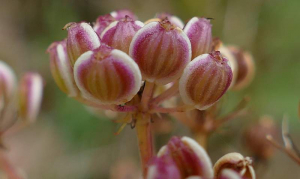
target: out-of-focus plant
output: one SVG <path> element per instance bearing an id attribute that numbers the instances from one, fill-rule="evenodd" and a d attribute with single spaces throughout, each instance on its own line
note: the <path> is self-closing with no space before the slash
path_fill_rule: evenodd
<path id="1" fill-rule="evenodd" d="M 282 126 L 281 131 L 282 137 L 284 144 L 284 146 L 282 146 L 275 140 L 274 139 L 271 133 L 270 132 L 267 136 L 266 134 L 266 138 L 273 146 L 287 154 L 289 157 L 299 165 L 300 165 L 300 151 L 296 145 L 295 144 L 291 136 L 289 131 L 289 127 L 288 120 L 286 116 L 285 115 L 282 121 Z M 299 120 L 300 118 L 300 102 L 299 105 L 298 110 Z"/>
<path id="2" fill-rule="evenodd" d="M 13 179 L 22 179 L 23 175 L 13 166 L 6 155 L 6 150 L 8 150 L 5 145 L 3 139 L 5 136 L 13 132 L 15 132 L 30 124 L 35 122 L 39 111 L 42 99 L 43 89 L 43 80 L 41 76 L 37 73 L 29 72 L 23 75 L 18 86 L 16 77 L 13 71 L 7 64 L 0 60 L 0 139 L 1 143 L 0 154 L 0 168 L 4 173 L 6 177 Z"/>
<path id="3" fill-rule="evenodd" d="M 220 43 L 212 39 L 210 19 L 194 17 L 184 26 L 180 18 L 165 13 L 157 14 L 156 18 L 149 20 L 144 23 L 140 22 L 134 14 L 127 10 L 119 10 L 103 16 L 98 17 L 93 27 L 84 22 L 76 23 L 68 23 L 63 29 L 68 31 L 67 39 L 52 43 L 48 49 L 52 74 L 59 88 L 68 95 L 86 105 L 97 109 L 110 110 L 119 113 L 125 113 L 124 117 L 118 120 L 122 125 L 118 133 L 128 124 L 136 129 L 144 177 L 146 177 L 148 166 L 154 152 L 151 125 L 154 115 L 161 116 L 160 113 L 168 114 L 196 110 L 203 111 L 214 105 L 230 87 L 240 89 L 250 82 L 253 75 L 253 59 L 238 48 L 228 48 L 230 57 L 220 50 Z M 176 102 L 173 107 L 165 107 L 163 104 L 172 97 L 177 97 L 180 102 Z M 157 89 L 165 89 L 156 96 Z M 165 85 L 170 85 L 167 89 L 161 88 Z M 237 65 L 232 66 L 231 60 Z"/>

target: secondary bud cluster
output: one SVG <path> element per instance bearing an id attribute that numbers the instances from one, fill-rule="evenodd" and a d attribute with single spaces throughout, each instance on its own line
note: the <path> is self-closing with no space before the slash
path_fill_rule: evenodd
<path id="1" fill-rule="evenodd" d="M 0 105 L 1 127 L 1 133 L 5 132 L 11 125 L 15 119 L 19 117 L 26 122 L 33 122 L 35 121 L 40 108 L 42 98 L 43 88 L 43 79 L 39 74 L 30 72 L 23 75 L 18 86 L 17 84 L 17 80 L 15 75 L 13 71 L 7 64 L 0 60 Z M 18 116 L 15 115 L 17 112 Z"/>
<path id="2" fill-rule="evenodd" d="M 251 165 L 253 163 L 249 157 L 244 158 L 241 154 L 237 153 L 229 153 L 222 157 L 217 161 L 213 167 L 210 159 L 206 152 L 197 142 L 190 138 L 186 137 L 178 138 L 180 137 L 173 137 L 168 143 L 167 145 L 162 147 L 157 156 L 152 161 L 149 165 L 149 169 L 147 175 L 147 179 L 158 179 L 164 176 L 163 178 L 198 178 L 205 178 L 228 179 L 240 179 L 244 178 L 255 179 L 255 173 Z"/>

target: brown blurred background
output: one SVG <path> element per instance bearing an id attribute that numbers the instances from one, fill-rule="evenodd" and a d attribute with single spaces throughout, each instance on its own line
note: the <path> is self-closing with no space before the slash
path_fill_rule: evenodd
<path id="1" fill-rule="evenodd" d="M 300 63 L 299 56 L 300 38 L 299 34 L 300 22 L 299 0 L 179 0 L 33 0 L 0 0 L 0 59 L 10 64 L 19 76 L 26 71 L 36 71 L 42 74 L 46 82 L 42 109 L 40 113 L 38 122 L 32 126 L 6 139 L 11 152 L 10 156 L 15 164 L 25 173 L 29 179 L 66 179 L 119 178 L 118 174 L 132 178 L 138 173 L 138 161 L 135 131 L 127 127 L 118 137 L 112 134 L 117 131 L 119 125 L 112 122 L 108 119 L 94 115 L 87 110 L 83 105 L 69 98 L 59 90 L 50 74 L 48 56 L 45 52 L 48 46 L 54 41 L 61 40 L 66 37 L 66 31 L 61 30 L 63 26 L 69 22 L 80 21 L 94 22 L 97 17 L 117 9 L 127 8 L 135 12 L 141 21 L 145 21 L 159 12 L 168 12 L 177 15 L 185 22 L 194 16 L 212 17 L 213 35 L 219 37 L 227 44 L 234 44 L 253 53 L 256 64 L 256 76 L 252 84 L 246 89 L 239 92 L 229 92 L 225 97 L 228 111 L 245 95 L 252 97 L 249 106 L 250 112 L 247 116 L 233 120 L 220 131 L 214 134 L 210 140 L 208 152 L 214 162 L 225 153 L 235 151 L 247 155 L 252 155 L 243 146 L 243 139 L 242 135 L 245 128 L 258 120 L 260 116 L 267 114 L 273 116 L 276 124 L 280 125 L 282 117 L 285 113 L 290 119 L 291 133 L 297 145 L 300 146 L 300 122 L 297 115 L 297 108 L 300 97 Z M 284 154 L 277 151 L 273 158 L 268 161 L 260 162 L 257 170 L 260 178 L 271 179 L 296 178 L 300 176 L 300 168 Z M 171 133 L 158 135 L 157 148 L 164 144 L 173 135 L 190 135 L 187 129 L 174 119 Z"/>

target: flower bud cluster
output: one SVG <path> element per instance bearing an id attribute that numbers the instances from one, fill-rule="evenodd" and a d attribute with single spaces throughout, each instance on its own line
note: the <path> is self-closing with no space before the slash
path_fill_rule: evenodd
<path id="1" fill-rule="evenodd" d="M 37 73 L 29 72 L 23 75 L 18 86 L 17 84 L 17 80 L 16 76 L 11 68 L 4 62 L 0 60 L 0 105 L 1 127 L 1 133 L 5 132 L 14 122 L 17 118 L 21 118 L 23 120 L 27 123 L 31 123 L 35 121 L 39 111 L 41 105 L 43 90 L 43 80 L 41 76 Z M 14 115 L 18 113 L 18 116 Z"/>
<path id="2" fill-rule="evenodd" d="M 93 27 L 85 22 L 69 23 L 63 28 L 69 32 L 66 40 L 55 42 L 48 49 L 50 56 L 52 74 L 59 88 L 70 96 L 103 104 L 123 104 L 130 101 L 140 89 L 143 80 L 158 85 L 164 85 L 170 83 L 180 82 L 178 89 L 184 103 L 201 110 L 205 110 L 219 100 L 232 83 L 235 76 L 230 61 L 214 48 L 214 42 L 212 36 L 212 26 L 209 19 L 196 17 L 189 20 L 186 25 L 176 16 L 166 13 L 158 13 L 155 18 L 143 23 L 131 12 L 127 10 L 119 10 L 98 17 Z M 242 80 L 251 79 L 246 75 L 250 72 L 242 61 L 239 66 L 245 70 L 238 71 L 237 86 L 244 86 Z M 231 49 L 233 56 L 238 56 L 234 49 Z M 241 61 L 250 57 L 244 55 Z"/>
<path id="3" fill-rule="evenodd" d="M 255 179 L 255 173 L 252 167 L 252 160 L 248 157 L 244 158 L 241 154 L 237 153 L 229 153 L 222 157 L 217 161 L 213 167 L 210 159 L 206 152 L 197 142 L 192 139 L 188 137 L 173 137 L 168 143 L 167 145 L 162 147 L 157 156 L 152 161 L 149 165 L 149 167 L 147 175 L 147 179 L 158 179 L 164 176 L 163 178 L 173 178 L 177 179 L 182 178 L 201 178 L 232 179 L 240 179 L 244 178 Z"/>

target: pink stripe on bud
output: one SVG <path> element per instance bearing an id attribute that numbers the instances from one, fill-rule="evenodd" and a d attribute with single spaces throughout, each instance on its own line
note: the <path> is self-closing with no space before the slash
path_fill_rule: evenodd
<path id="1" fill-rule="evenodd" d="M 148 168 L 147 176 L 146 179 L 181 179 L 181 175 L 179 170 L 176 165 L 176 164 L 170 156 L 163 156 L 159 158 L 154 158 L 151 162 Z"/>
<path id="2" fill-rule="evenodd" d="M 92 50 L 100 46 L 100 40 L 98 36 L 91 26 L 84 22 L 80 22 L 82 23 L 70 23 L 68 24 L 63 28 L 68 30 L 67 45 L 67 49 L 70 61 L 71 61 L 72 66 L 73 66 L 80 55 L 87 51 Z"/>
<path id="3" fill-rule="evenodd" d="M 130 47 L 129 53 L 132 58 L 136 61 L 139 66 L 143 76 L 145 80 L 159 84 L 165 84 L 173 81 L 177 79 L 181 76 L 182 72 L 186 65 L 190 62 L 191 58 L 191 45 L 189 39 L 181 29 L 173 25 L 167 20 L 164 20 L 160 22 L 153 22 L 149 23 L 137 32 L 132 41 Z"/>
<path id="4" fill-rule="evenodd" d="M 161 149 L 158 154 L 159 157 L 163 157 L 168 156 L 172 158 L 175 161 L 176 165 L 180 171 L 181 175 L 181 178 L 186 178 L 192 176 L 199 176 L 205 178 L 212 178 L 213 176 L 212 164 L 210 159 L 206 152 L 197 142 L 190 138 L 186 137 L 182 137 L 181 139 L 177 137 L 173 137 L 168 143 L 168 144 Z"/>
<path id="5" fill-rule="evenodd" d="M 66 47 L 66 40 L 62 40 L 64 41 L 55 42 L 50 45 L 47 51 L 49 53 L 50 57 L 50 69 L 53 77 L 56 83 L 60 89 L 71 97 L 74 97 L 78 95 L 79 91 L 74 80 L 73 69 L 69 60 Z"/>
<path id="6" fill-rule="evenodd" d="M 134 21 L 128 16 L 127 16 L 119 21 L 116 21 L 110 24 L 103 32 L 100 37 L 101 38 L 101 42 L 106 44 L 114 48 L 122 51 L 128 54 L 129 52 L 129 47 L 133 37 L 139 29 L 141 29 L 144 25 L 142 22 L 138 21 Z"/>
<path id="7" fill-rule="evenodd" d="M 208 108 L 218 101 L 227 90 L 232 80 L 232 71 L 228 63 L 228 60 L 221 56 L 220 52 L 216 51 L 209 54 L 205 54 L 197 57 L 191 62 L 188 65 L 185 69 L 180 81 L 179 91 L 183 101 L 189 105 L 193 105 L 200 110 L 204 110 Z"/>
<path id="8" fill-rule="evenodd" d="M 125 53 L 121 51 L 110 47 L 105 45 L 101 45 L 100 47 L 92 51 L 89 51 L 80 56 L 74 67 L 75 80 L 79 89 L 84 97 L 92 101 L 104 104 L 122 104 L 132 99 L 136 94 L 140 88 L 141 84 L 141 74 L 139 69 L 136 63 Z"/>
<path id="9" fill-rule="evenodd" d="M 2 102 L 6 103 L 11 99 L 14 94 L 16 90 L 16 77 L 13 70 L 12 70 L 10 66 L 8 66 L 5 62 L 1 61 L 0 62 L 0 100 L 0 109 L 2 108 L 4 104 L 2 104 Z M 5 101 L 2 101 L 3 100 Z"/>
<path id="10" fill-rule="evenodd" d="M 192 59 L 193 59 L 200 55 L 211 52 L 212 44 L 212 29 L 211 31 L 212 25 L 210 24 L 210 20 L 203 18 L 194 17 L 187 23 L 184 29 L 184 31 L 190 39 L 192 47 Z"/>
<path id="11" fill-rule="evenodd" d="M 99 16 L 97 19 L 93 28 L 94 30 L 98 35 L 100 38 L 101 33 L 103 32 L 105 28 L 109 26 L 109 24 L 117 20 L 109 14 L 105 14 L 107 15 Z"/>
<path id="12" fill-rule="evenodd" d="M 43 80 L 41 76 L 39 74 L 35 73 L 26 73 L 22 78 L 20 82 L 19 91 L 19 113 L 20 117 L 29 122 L 33 122 L 35 121 L 41 105 L 43 90 Z"/>
<path id="13" fill-rule="evenodd" d="M 157 18 L 162 19 L 162 20 L 167 18 L 171 23 L 182 29 L 183 29 L 184 25 L 184 24 L 181 19 L 180 19 L 176 16 L 172 15 L 168 13 L 160 13 L 156 15 Z"/>
<path id="14" fill-rule="evenodd" d="M 117 20 L 120 20 L 124 18 L 125 16 L 129 16 L 131 19 L 136 20 L 138 19 L 132 11 L 126 9 L 122 9 L 120 10 L 114 11 L 109 14 Z"/>

